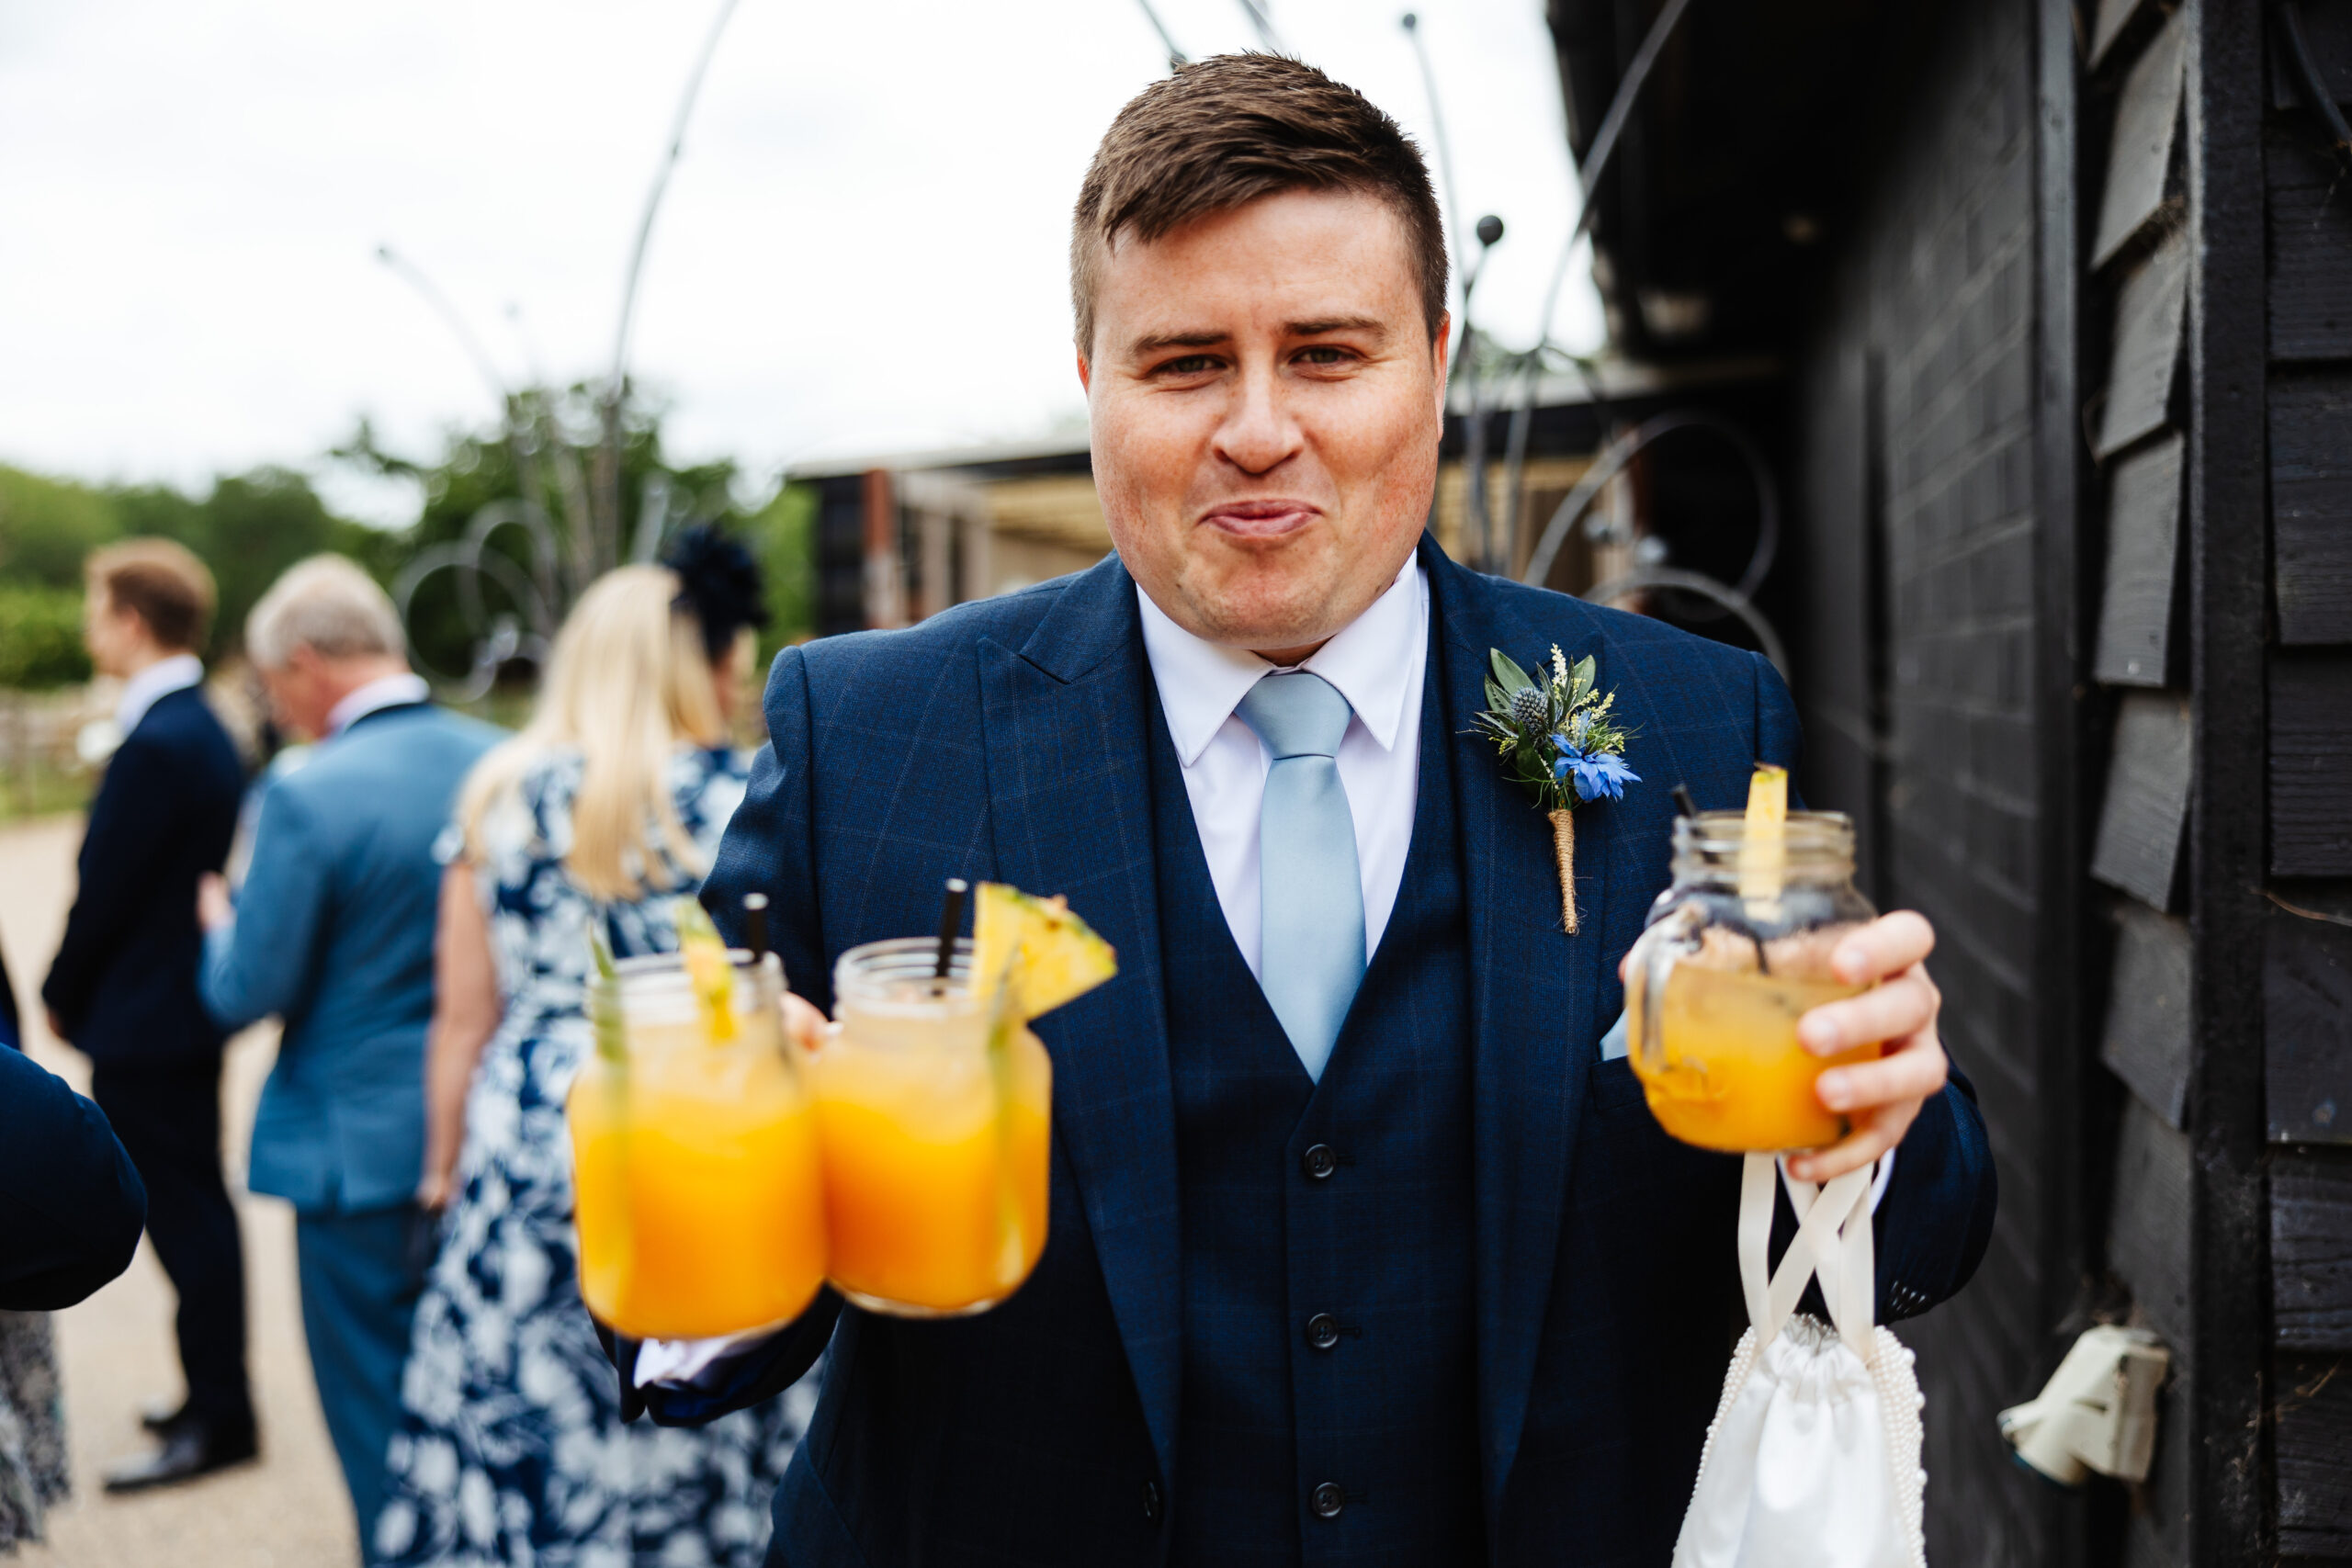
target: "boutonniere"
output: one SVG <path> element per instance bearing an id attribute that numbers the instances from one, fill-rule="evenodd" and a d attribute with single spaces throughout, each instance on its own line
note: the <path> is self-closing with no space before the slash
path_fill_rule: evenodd
<path id="1" fill-rule="evenodd" d="M 1490 649 L 1491 672 L 1485 683 L 1489 708 L 1475 716 L 1476 732 L 1496 744 L 1505 776 L 1529 792 L 1552 824 L 1565 930 L 1573 935 L 1577 930 L 1574 874 L 1574 811 L 1577 805 L 1602 798 L 1621 798 L 1625 784 L 1641 782 L 1622 759 L 1629 735 L 1612 717 L 1614 694 L 1595 690 L 1595 660 L 1589 656 L 1571 667 L 1555 644 L 1548 674 L 1539 682 L 1498 649 Z"/>

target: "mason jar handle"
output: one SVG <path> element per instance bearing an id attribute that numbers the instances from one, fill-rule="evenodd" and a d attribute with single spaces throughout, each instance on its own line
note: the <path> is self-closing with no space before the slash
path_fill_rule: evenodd
<path id="1" fill-rule="evenodd" d="M 1675 964 L 1700 947 L 1698 932 L 1707 918 L 1704 908 L 1695 901 L 1677 906 L 1648 927 L 1637 941 L 1629 957 L 1628 972 L 1640 977 L 1640 1013 L 1633 1044 L 1639 1056 L 1638 1066 L 1647 1074 L 1661 1074 L 1667 1066 L 1664 1045 L 1663 1006 L 1668 980 Z"/>

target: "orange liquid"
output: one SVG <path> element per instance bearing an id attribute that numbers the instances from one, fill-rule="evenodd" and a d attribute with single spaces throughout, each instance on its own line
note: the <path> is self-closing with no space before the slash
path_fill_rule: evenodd
<path id="1" fill-rule="evenodd" d="M 593 1056 L 573 1085 L 567 1106 L 573 1149 L 582 1295 L 594 1316 L 632 1337 L 711 1337 L 788 1321 L 807 1307 L 825 1274 L 827 1245 L 813 1109 L 783 1057 L 775 1032 L 745 1021 L 736 1042 L 712 1045 L 698 1022 L 633 1027 L 628 1063 Z"/>
<path id="2" fill-rule="evenodd" d="M 1643 976 L 1635 966 L 1628 995 L 1633 1066 L 1653 1115 L 1671 1136 L 1703 1148 L 1735 1152 L 1765 1152 L 1819 1147 L 1837 1141 L 1848 1130 L 1845 1118 L 1822 1107 L 1815 1087 L 1820 1075 L 1833 1066 L 1876 1059 L 1881 1047 L 1871 1043 L 1829 1057 L 1815 1056 L 1798 1043 L 1794 1029 L 1803 1014 L 1816 1006 L 1857 994 L 1860 988 L 1830 981 L 1787 978 L 1713 969 L 1681 962 L 1669 971 L 1662 1001 L 1663 1066 L 1647 1066 L 1643 1045 Z"/>
<path id="3" fill-rule="evenodd" d="M 852 1013 L 811 1064 L 831 1248 L 830 1279 L 864 1305 L 922 1316 L 981 1311 L 1012 1294 L 1034 1269 L 1046 1242 L 1049 1170 L 1050 1062 L 1041 1043 L 1025 1030 L 1018 1032 L 1002 1072 L 992 1071 L 977 1017 L 862 1017 Z"/>

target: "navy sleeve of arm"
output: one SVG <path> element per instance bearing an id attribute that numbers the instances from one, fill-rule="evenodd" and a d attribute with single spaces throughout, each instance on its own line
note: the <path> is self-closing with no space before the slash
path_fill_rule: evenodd
<path id="1" fill-rule="evenodd" d="M 144 1223 L 147 1197 L 137 1172 L 98 1108 L 16 1051 L 0 1051 L 0 1310 L 51 1311 L 76 1303 L 121 1273 L 131 1261 Z"/>
<path id="2" fill-rule="evenodd" d="M 123 930 L 149 893 L 143 875 L 180 825 L 170 759 L 164 750 L 141 738 L 127 741 L 109 762 L 92 806 L 78 862 L 78 886 L 59 950 L 43 987 L 43 998 L 72 1034 L 81 1022 Z M 192 906 L 186 913 L 192 928 L 196 916 Z"/>
<path id="3" fill-rule="evenodd" d="M 771 739 L 755 755 L 744 799 L 729 821 L 700 897 L 719 929 L 733 944 L 742 942 L 742 897 L 756 890 L 769 897 L 770 941 L 783 965 L 788 986 L 821 1009 L 831 1010 L 831 982 L 816 898 L 810 781 L 811 700 L 805 653 L 795 646 L 779 653 L 765 691 L 764 710 Z"/>
<path id="4" fill-rule="evenodd" d="M 1898 1149 L 1894 1175 L 1875 1217 L 1879 1322 L 1918 1314 L 1956 1293 L 1973 1275 L 1989 1245 L 1997 1203 L 1997 1181 L 1984 1119 L 1969 1079 L 1954 1066 L 1945 1090 L 1926 1103 Z"/>

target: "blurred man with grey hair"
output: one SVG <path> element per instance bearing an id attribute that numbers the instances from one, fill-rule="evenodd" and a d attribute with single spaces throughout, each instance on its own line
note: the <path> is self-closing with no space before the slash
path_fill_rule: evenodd
<path id="1" fill-rule="evenodd" d="M 303 1321 L 320 1397 L 355 1506 L 359 1539 L 368 1540 L 381 1496 L 383 1455 L 400 1410 L 399 1383 L 435 1216 L 418 1201 L 424 1159 L 424 1055 L 435 993 L 434 944 L 440 873 L 434 850 L 462 778 L 501 732 L 430 703 L 427 683 L 410 671 L 400 618 L 385 592 L 351 560 L 330 554 L 293 566 L 252 610 L 245 642 L 281 725 L 319 743 L 306 764 L 271 778 L 261 799 L 247 877 L 232 908 L 225 883 L 210 877 L 199 890 L 199 918 L 206 931 L 201 987 L 208 1010 L 227 1030 L 280 1014 L 285 1032 L 255 1118 L 248 1186 L 295 1204 Z"/>

